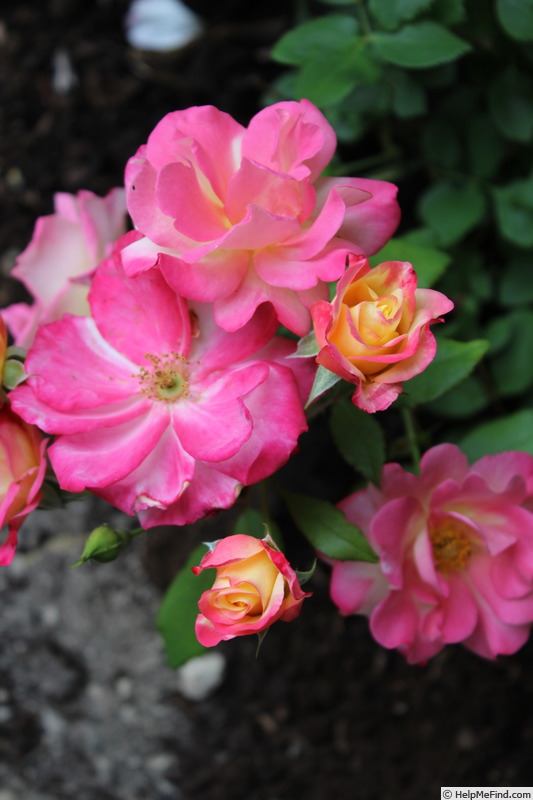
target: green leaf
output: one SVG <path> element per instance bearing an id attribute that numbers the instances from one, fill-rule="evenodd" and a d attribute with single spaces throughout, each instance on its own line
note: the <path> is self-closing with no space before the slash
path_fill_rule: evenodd
<path id="1" fill-rule="evenodd" d="M 520 41 L 533 41 L 533 0 L 497 0 L 496 9 L 500 23 L 504 29 L 511 37 Z"/>
<path id="2" fill-rule="evenodd" d="M 435 184 L 422 196 L 420 203 L 420 215 L 425 224 L 429 226 L 435 233 L 440 244 L 444 246 L 449 246 L 459 241 L 476 225 L 483 219 L 486 207 L 485 196 L 479 187 L 473 182 L 458 187 L 449 182 L 443 181 Z"/>
<path id="3" fill-rule="evenodd" d="M 305 97 L 321 107 L 331 106 L 339 102 L 349 94 L 358 83 L 372 83 L 378 80 L 382 70 L 376 63 L 364 42 L 354 37 L 351 41 L 342 43 L 334 49 L 323 49 L 321 53 L 304 63 L 297 77 L 295 85 L 295 94 L 298 99 Z"/>
<path id="4" fill-rule="evenodd" d="M 325 51 L 338 50 L 345 43 L 353 44 L 358 28 L 356 19 L 347 15 L 331 14 L 308 21 L 289 31 L 280 38 L 273 49 L 271 54 L 274 60 L 284 63 L 299 66 L 322 55 Z"/>
<path id="5" fill-rule="evenodd" d="M 526 409 L 497 419 L 479 426 L 466 435 L 460 442 L 460 446 L 471 461 L 481 458 L 485 455 L 514 450 L 522 451 L 533 455 L 533 410 Z"/>
<path id="6" fill-rule="evenodd" d="M 330 425 L 334 441 L 339 451 L 348 463 L 364 477 L 379 486 L 381 470 L 385 460 L 385 442 L 382 428 L 373 416 L 355 407 L 347 398 L 343 398 L 334 405 L 331 416 Z"/>
<path id="7" fill-rule="evenodd" d="M 177 668 L 190 659 L 203 653 L 207 649 L 198 642 L 195 633 L 195 623 L 198 613 L 198 601 L 202 593 L 212 586 L 214 579 L 214 574 L 212 570 L 208 569 L 196 576 L 191 572 L 191 567 L 199 564 L 207 549 L 206 545 L 199 545 L 191 554 L 184 567 L 178 574 L 167 591 L 157 615 L 156 624 L 162 636 L 168 661 L 171 667 Z"/>
<path id="8" fill-rule="evenodd" d="M 336 384 L 342 379 L 339 376 L 327 369 L 321 366 L 318 366 L 313 385 L 308 399 L 305 406 L 306 410 L 311 404 L 311 403 Z"/>
<path id="9" fill-rule="evenodd" d="M 404 396 L 403 402 L 411 406 L 430 401 L 438 397 L 466 378 L 488 349 L 488 342 L 484 340 L 476 340 L 464 342 L 441 338 L 438 342 L 437 352 L 435 358 L 423 372 L 403 384 Z"/>
<path id="10" fill-rule="evenodd" d="M 328 557 L 343 561 L 351 560 L 377 562 L 378 558 L 371 548 L 365 536 L 358 527 L 347 521 L 343 513 L 334 506 L 326 501 L 298 494 L 286 492 L 284 496 L 291 514 L 297 526 L 310 542 L 316 550 Z"/>
<path id="11" fill-rule="evenodd" d="M 502 236 L 517 245 L 524 247 L 533 247 L 533 179 L 516 181 L 503 187 L 493 189 L 496 215 L 498 223 Z"/>
<path id="12" fill-rule="evenodd" d="M 487 391 L 479 378 L 475 375 L 470 375 L 461 383 L 435 400 L 427 404 L 426 408 L 437 417 L 443 417 L 447 419 L 462 419 L 470 417 L 484 410 L 489 405 L 489 399 Z"/>
<path id="13" fill-rule="evenodd" d="M 383 60 L 402 67 L 411 68 L 426 68 L 452 61 L 461 56 L 471 49 L 470 45 L 437 23 L 426 21 L 406 26 L 394 33 L 374 33 L 372 39 L 376 52 Z"/>
<path id="14" fill-rule="evenodd" d="M 377 21 L 387 30 L 393 30 L 402 22 L 410 21 L 415 18 L 418 14 L 432 6 L 433 0 L 370 0 L 369 5 L 369 9 Z"/>
<path id="15" fill-rule="evenodd" d="M 503 135 L 512 140 L 526 143 L 530 141 L 533 135 L 533 113 L 532 84 L 528 77 L 513 68 L 509 68 L 501 72 L 489 88 L 489 108 L 494 121 Z"/>
<path id="16" fill-rule="evenodd" d="M 419 245 L 410 241 L 403 237 L 390 240 L 377 254 L 369 259 L 371 266 L 387 261 L 406 261 L 412 264 L 418 277 L 418 287 L 430 288 L 442 275 L 451 262 L 451 258 L 448 254 L 433 248 Z"/>
<path id="17" fill-rule="evenodd" d="M 517 309 L 505 318 L 507 329 L 507 343 L 489 362 L 490 370 L 501 396 L 506 397 L 523 393 L 533 385 L 533 311 L 525 309 Z"/>

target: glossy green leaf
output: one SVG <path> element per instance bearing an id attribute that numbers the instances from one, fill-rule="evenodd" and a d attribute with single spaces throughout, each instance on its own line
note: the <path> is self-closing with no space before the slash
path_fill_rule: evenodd
<path id="1" fill-rule="evenodd" d="M 190 659 L 203 653 L 206 649 L 198 641 L 195 634 L 195 623 L 198 612 L 198 601 L 202 593 L 211 587 L 214 580 L 215 572 L 210 569 L 203 571 L 197 577 L 192 573 L 191 567 L 199 564 L 203 556 L 207 551 L 207 547 L 201 544 L 191 554 L 184 567 L 177 575 L 167 591 L 157 615 L 157 626 L 162 636 L 168 661 L 171 667 L 177 668 Z"/>
<path id="2" fill-rule="evenodd" d="M 372 39 L 376 52 L 383 60 L 404 68 L 426 68 L 452 61 L 463 55 L 470 50 L 470 45 L 437 23 L 428 21 L 408 25 L 393 33 L 374 33 Z"/>
<path id="3" fill-rule="evenodd" d="M 328 557 L 343 561 L 351 560 L 377 562 L 378 559 L 361 530 L 356 526 L 347 521 L 343 513 L 333 505 L 326 501 L 298 494 L 286 492 L 284 496 L 291 514 L 297 526 L 310 542 L 316 550 Z"/>
<path id="4" fill-rule="evenodd" d="M 418 277 L 418 287 L 430 288 L 442 275 L 451 262 L 451 258 L 448 254 L 436 249 L 417 244 L 403 237 L 390 239 L 388 243 L 374 256 L 369 259 L 372 266 L 389 260 L 398 261 L 405 261 L 412 264 Z"/>
<path id="5" fill-rule="evenodd" d="M 460 446 L 471 461 L 477 460 L 483 456 L 513 450 L 524 451 L 533 455 L 533 410 L 528 409 L 498 418 L 479 426 L 466 435 L 460 442 Z"/>
<path id="6" fill-rule="evenodd" d="M 497 15 L 500 23 L 504 29 L 511 37 L 520 41 L 533 41 L 533 0 L 497 0 L 496 5 Z"/>
<path id="7" fill-rule="evenodd" d="M 349 399 L 343 398 L 334 405 L 331 416 L 330 425 L 334 441 L 339 451 L 348 463 L 364 477 L 379 486 L 381 470 L 385 460 L 385 443 L 383 431 L 380 424 L 373 415 L 366 413 L 353 405 Z"/>
<path id="8" fill-rule="evenodd" d="M 488 342 L 484 340 L 475 340 L 467 342 L 463 342 L 440 338 L 435 358 L 422 373 L 403 384 L 404 395 L 402 401 L 411 406 L 435 399 L 467 377 L 488 349 Z"/>
<path id="9" fill-rule="evenodd" d="M 486 206 L 485 195 L 475 183 L 468 183 L 461 186 L 456 186 L 449 182 L 442 181 L 435 184 L 422 196 L 419 209 L 421 218 L 434 232 L 441 246 L 450 246 L 461 239 L 484 218 Z"/>
<path id="10" fill-rule="evenodd" d="M 353 44 L 358 28 L 356 19 L 347 15 L 335 14 L 328 15 L 312 19 L 289 31 L 279 39 L 272 51 L 271 55 L 276 61 L 293 65 L 301 65 L 308 61 L 320 56 L 326 51 L 337 50 L 345 43 Z"/>

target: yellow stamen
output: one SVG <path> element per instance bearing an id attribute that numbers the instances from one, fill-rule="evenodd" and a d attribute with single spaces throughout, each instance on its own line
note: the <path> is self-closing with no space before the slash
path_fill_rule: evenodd
<path id="1" fill-rule="evenodd" d="M 429 531 L 436 571 L 445 575 L 450 572 L 462 570 L 470 559 L 473 549 L 471 540 L 460 523 L 454 520 L 449 520 L 439 527 Z"/>

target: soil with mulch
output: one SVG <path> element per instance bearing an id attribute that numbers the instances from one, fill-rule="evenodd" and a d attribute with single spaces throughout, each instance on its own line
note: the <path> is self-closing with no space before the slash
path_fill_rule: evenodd
<path id="1" fill-rule="evenodd" d="M 409 667 L 398 653 L 381 650 L 371 639 L 365 619 L 338 617 L 329 601 L 327 570 L 320 566 L 311 586 L 314 593 L 296 622 L 276 625 L 266 638 L 259 657 L 255 658 L 255 641 L 242 638 L 221 647 L 228 660 L 225 681 L 209 700 L 195 704 L 170 691 L 167 703 L 178 705 L 190 722 L 189 736 L 166 739 L 166 746 L 176 753 L 175 797 L 190 800 L 321 800 L 329 796 L 342 800 L 371 800 L 385 797 L 423 800 L 440 797 L 439 786 L 524 786 L 533 785 L 533 642 L 513 657 L 487 663 L 459 647 L 449 648 L 424 667 Z M 165 113 L 192 105 L 215 104 L 246 125 L 279 69 L 268 57 L 272 44 L 293 23 L 292 4 L 282 0 L 251 4 L 242 0 L 190 0 L 190 6 L 206 20 L 205 34 L 183 52 L 163 55 L 135 52 L 124 39 L 123 20 L 128 3 L 122 0 L 21 2 L 0 11 L 1 130 L 0 143 L 0 254 L 2 273 L 0 304 L 23 298 L 23 290 L 8 276 L 15 257 L 30 239 L 36 217 L 51 212 L 53 192 L 86 189 L 102 194 L 121 182 L 125 163 Z M 351 478 L 340 463 L 330 464 L 327 432 L 320 427 L 303 437 L 301 450 L 286 470 L 285 478 L 292 487 L 336 501 L 349 491 Z M 161 530 L 146 534 L 145 575 L 162 590 L 187 555 L 195 534 Z M 0 760 L 25 758 L 38 734 L 31 729 L 19 749 L 0 737 Z M 73 75 L 69 89 L 58 87 L 58 71 L 67 60 Z"/>

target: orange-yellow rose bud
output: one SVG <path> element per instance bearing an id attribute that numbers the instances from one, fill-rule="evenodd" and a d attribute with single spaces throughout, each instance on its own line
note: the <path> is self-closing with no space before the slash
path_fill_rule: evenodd
<path id="1" fill-rule="evenodd" d="M 216 577 L 212 588 L 202 594 L 199 603 L 200 613 L 197 618 L 196 633 L 198 640 L 205 646 L 214 646 L 222 640 L 227 640 L 243 635 L 262 632 L 278 619 L 290 621 L 299 615 L 304 598 L 310 595 L 300 588 L 296 574 L 283 554 L 271 546 L 270 539 L 260 540 L 248 535 L 233 535 L 217 542 L 213 550 L 206 554 L 198 567 L 193 567 L 193 572 L 197 574 L 206 568 L 216 568 Z"/>
<path id="2" fill-rule="evenodd" d="M 350 264 L 337 285 L 337 293 L 332 302 L 319 301 L 311 307 L 315 333 L 320 349 L 316 362 L 357 386 L 352 399 L 355 405 L 368 412 L 373 412 L 387 408 L 402 390 L 402 382 L 421 372 L 433 359 L 436 349 L 435 339 L 428 327 L 453 308 L 453 303 L 444 295 L 433 290 L 417 288 L 417 278 L 412 266 L 406 262 L 390 261 L 371 268 L 365 256 L 352 255 Z"/>

